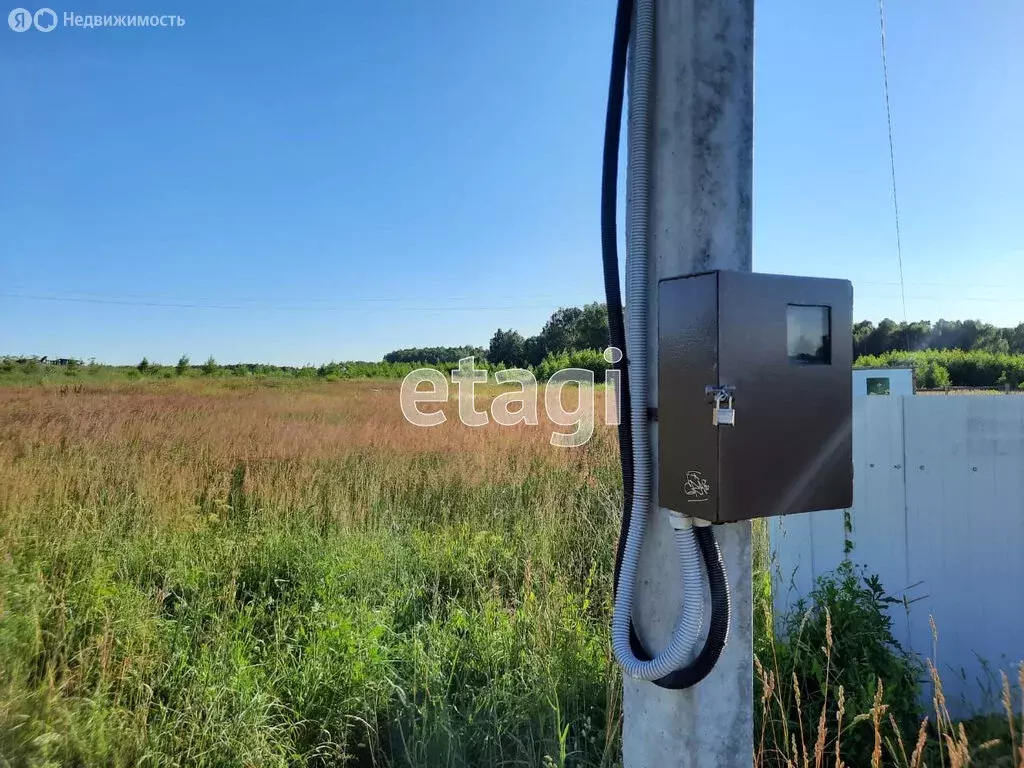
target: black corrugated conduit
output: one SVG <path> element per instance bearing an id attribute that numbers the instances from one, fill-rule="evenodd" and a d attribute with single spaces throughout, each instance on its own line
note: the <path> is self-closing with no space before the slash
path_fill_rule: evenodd
<path id="1" fill-rule="evenodd" d="M 618 373 L 617 388 L 619 392 L 618 413 L 619 417 L 618 434 L 624 498 L 621 529 L 617 547 L 614 570 L 614 584 L 617 589 L 626 534 L 628 530 L 633 498 L 633 463 L 632 430 L 629 410 L 630 396 L 622 299 L 620 286 L 617 232 L 617 182 L 628 46 L 633 6 L 632 0 L 618 0 L 614 31 L 611 70 L 608 93 L 603 153 L 601 201 L 601 231 L 603 270 L 609 328 L 609 345 L 622 353 L 620 360 L 613 365 Z"/>
<path id="2" fill-rule="evenodd" d="M 700 652 L 689 664 L 654 681 L 656 685 L 669 689 L 687 689 L 702 681 L 715 667 L 728 640 L 731 606 L 730 592 L 720 551 L 711 526 L 694 526 L 694 532 L 706 569 L 711 598 L 711 614 L 708 635 Z M 649 656 L 634 633 L 630 641 L 635 640 L 632 651 L 641 659 Z"/>

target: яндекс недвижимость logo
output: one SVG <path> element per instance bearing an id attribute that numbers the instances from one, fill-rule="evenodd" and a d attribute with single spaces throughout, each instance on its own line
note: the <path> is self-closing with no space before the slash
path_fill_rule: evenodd
<path id="1" fill-rule="evenodd" d="M 57 13 L 51 8 L 40 8 L 34 14 L 26 8 L 15 8 L 8 14 L 8 22 L 10 29 L 16 32 L 25 32 L 33 27 L 42 32 L 52 31 L 57 25 Z"/>
<path id="2" fill-rule="evenodd" d="M 44 7 L 33 12 L 25 8 L 17 7 L 8 13 L 8 25 L 13 32 L 25 32 L 33 28 L 41 32 L 51 32 L 60 25 L 66 28 L 79 29 L 120 28 L 182 28 L 185 24 L 185 19 L 177 14 L 152 14 L 148 15 L 128 14 L 79 14 L 72 11 L 64 11 L 60 17 L 52 8 Z"/>

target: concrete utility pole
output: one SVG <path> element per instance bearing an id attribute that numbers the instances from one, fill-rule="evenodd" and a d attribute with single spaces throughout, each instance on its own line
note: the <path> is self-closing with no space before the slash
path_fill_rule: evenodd
<path id="1" fill-rule="evenodd" d="M 713 269 L 752 270 L 753 0 L 655 0 L 654 76 L 650 142 L 651 152 L 648 377 L 653 406 L 657 401 L 658 280 Z M 670 691 L 626 677 L 624 688 L 623 748 L 625 768 L 739 768 L 753 765 L 752 599 L 751 523 L 715 526 L 733 594 L 729 642 L 714 671 L 696 687 L 685 691 Z M 660 652 L 670 640 L 681 599 L 678 557 L 667 515 L 652 509 L 641 557 L 634 614 L 638 630 L 651 652 Z M 652 466 L 658 466 L 657 424 L 651 425 Z"/>

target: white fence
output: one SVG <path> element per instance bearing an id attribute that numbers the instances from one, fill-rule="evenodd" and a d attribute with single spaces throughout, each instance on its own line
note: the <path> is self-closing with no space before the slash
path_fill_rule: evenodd
<path id="1" fill-rule="evenodd" d="M 956 717 L 998 710 L 999 670 L 1013 671 L 1024 656 L 1024 397 L 964 396 L 855 397 L 853 429 L 855 485 L 848 533 L 843 509 L 774 519 L 769 527 L 774 558 L 776 611 L 785 610 L 796 598 L 808 594 L 816 578 L 842 562 L 847 539 L 854 545 L 847 557 L 879 576 L 888 593 L 905 601 L 891 610 L 896 638 L 908 649 L 936 662 L 952 714 Z M 934 617 L 939 639 L 935 647 L 929 617 Z"/>

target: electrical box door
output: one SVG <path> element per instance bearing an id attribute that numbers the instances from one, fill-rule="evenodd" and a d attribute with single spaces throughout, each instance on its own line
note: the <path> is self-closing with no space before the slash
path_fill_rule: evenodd
<path id="1" fill-rule="evenodd" d="M 849 281 L 726 271 L 716 271 L 660 281 L 659 290 L 658 438 L 659 442 L 658 490 L 660 506 L 713 522 L 728 522 L 817 510 L 847 508 L 852 505 L 852 287 Z"/>

